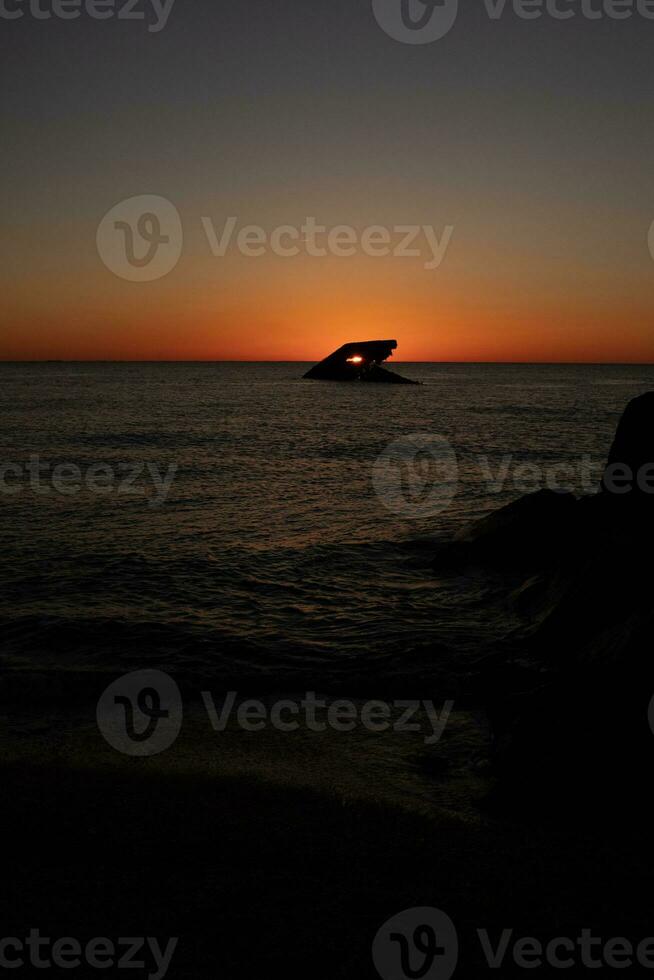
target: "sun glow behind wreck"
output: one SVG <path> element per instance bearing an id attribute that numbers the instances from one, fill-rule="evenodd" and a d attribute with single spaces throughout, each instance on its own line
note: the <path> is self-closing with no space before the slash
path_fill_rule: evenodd
<path id="1" fill-rule="evenodd" d="M 311 379 L 322 380 L 380 382 L 399 384 L 412 384 L 416 383 L 393 373 L 381 366 L 397 347 L 397 340 L 391 339 L 346 343 L 309 370 L 303 377 Z"/>

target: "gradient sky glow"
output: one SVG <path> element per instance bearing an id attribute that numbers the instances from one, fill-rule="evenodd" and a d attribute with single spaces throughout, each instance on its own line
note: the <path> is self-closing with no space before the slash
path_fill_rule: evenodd
<path id="1" fill-rule="evenodd" d="M 481 1 L 461 3 L 454 30 L 433 45 L 404 45 L 388 37 L 376 23 L 369 0 L 242 0 L 177 0 L 164 31 L 154 34 L 140 21 L 0 20 L 3 38 L 2 91 L 3 140 L 0 359 L 175 359 L 316 360 L 347 340 L 397 337 L 399 360 L 654 362 L 654 261 L 648 248 L 648 231 L 654 219 L 654 132 L 651 90 L 654 20 L 520 20 L 508 7 L 500 20 L 490 20 Z M 212 256 L 200 220 L 208 215 L 219 230 L 230 215 L 270 230 L 279 224 L 301 225 L 308 215 L 329 226 L 429 224 L 455 227 L 444 261 L 436 271 L 424 270 L 423 259 L 339 257 Z M 158 194 L 173 202 L 182 217 L 185 239 L 181 260 L 167 277 L 149 284 L 118 279 L 101 263 L 95 244 L 98 223 L 116 202 L 140 194 Z"/>

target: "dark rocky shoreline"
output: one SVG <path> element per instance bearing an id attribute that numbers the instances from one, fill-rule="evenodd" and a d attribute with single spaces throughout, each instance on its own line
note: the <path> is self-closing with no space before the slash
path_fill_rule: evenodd
<path id="1" fill-rule="evenodd" d="M 620 422 L 598 494 L 581 498 L 544 489 L 526 496 L 469 527 L 440 549 L 434 565 L 501 569 L 523 579 L 506 598 L 525 624 L 497 650 L 484 657 L 475 684 L 485 696 L 493 734 L 493 764 L 499 779 L 498 795 L 543 805 L 556 802 L 561 791 L 608 804 L 613 797 L 649 795 L 648 767 L 654 745 L 648 714 L 654 688 L 654 662 L 650 651 L 654 617 L 651 558 L 654 530 L 654 392 L 630 401 Z"/>

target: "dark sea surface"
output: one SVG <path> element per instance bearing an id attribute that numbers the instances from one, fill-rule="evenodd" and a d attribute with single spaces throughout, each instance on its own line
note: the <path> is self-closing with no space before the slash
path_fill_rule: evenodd
<path id="1" fill-rule="evenodd" d="M 418 387 L 301 381 L 306 365 L 294 363 L 90 364 L 0 364 L 1 462 L 23 468 L 6 470 L 1 494 L 1 665 L 9 670 L 110 671 L 152 666 L 194 676 L 251 681 L 277 690 L 293 684 L 329 685 L 358 679 L 368 683 L 450 675 L 512 627 L 510 614 L 491 601 L 498 583 L 463 574 L 437 575 L 429 564 L 434 541 L 552 478 L 584 492 L 582 466 L 603 463 L 620 413 L 629 399 L 654 387 L 654 367 L 400 364 L 398 371 L 424 383 Z M 399 456 L 392 446 L 416 438 L 445 438 L 457 455 L 456 493 L 445 507 L 438 458 Z M 397 500 L 372 484 L 380 465 L 404 470 L 402 513 L 397 513 Z M 79 491 L 74 475 L 62 478 L 65 492 L 52 488 L 52 468 L 71 463 L 82 472 Z M 97 464 L 109 464 L 103 492 L 87 484 L 88 469 Z M 163 475 L 176 467 L 169 493 L 155 487 L 147 465 Z M 24 466 L 36 455 L 44 466 L 39 493 Z M 126 465 L 137 474 L 131 487 L 117 488 L 127 475 Z M 563 463 L 571 468 L 563 476 L 552 468 Z"/>

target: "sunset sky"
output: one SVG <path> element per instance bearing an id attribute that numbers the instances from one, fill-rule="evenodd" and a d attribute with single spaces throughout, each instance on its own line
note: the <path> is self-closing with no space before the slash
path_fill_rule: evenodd
<path id="1" fill-rule="evenodd" d="M 0 359 L 170 359 L 317 360 L 345 341 L 392 337 L 399 341 L 397 360 L 654 362 L 654 262 L 648 248 L 648 232 L 654 218 L 654 134 L 651 93 L 654 20 L 519 20 L 508 6 L 501 20 L 490 20 L 482 2 L 462 4 L 454 29 L 435 44 L 405 45 L 385 34 L 373 16 L 370 0 L 247 0 L 177 0 L 163 31 L 150 33 L 145 22 L 89 19 L 0 21 L 6 49 L 1 67 L 3 143 Z M 223 257 L 213 256 L 201 221 L 209 217 L 219 233 L 229 216 L 270 231 L 280 225 L 301 226 L 309 215 L 326 227 L 424 225 L 455 228 L 441 266 L 425 270 L 426 253 L 419 257 L 241 255 L 234 247 Z M 137 283 L 118 278 L 99 258 L 95 234 L 104 215 L 119 202 L 137 195 L 160 195 L 177 207 L 185 233 L 181 257 L 171 273 L 156 281 Z"/>

